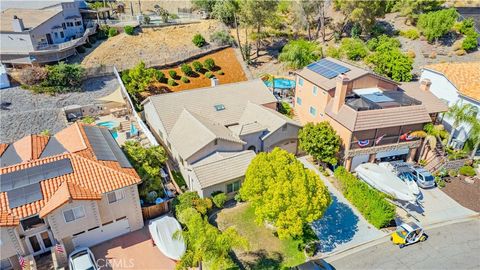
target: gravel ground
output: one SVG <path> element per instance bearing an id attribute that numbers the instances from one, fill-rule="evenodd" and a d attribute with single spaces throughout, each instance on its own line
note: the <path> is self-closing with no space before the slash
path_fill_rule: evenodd
<path id="1" fill-rule="evenodd" d="M 0 110 L 0 143 L 6 143 L 14 141 L 33 133 L 38 133 L 47 129 L 54 134 L 67 126 L 66 118 L 62 110 L 63 107 L 70 105 L 83 105 L 92 104 L 97 98 L 105 96 L 113 92 L 118 86 L 118 82 L 114 76 L 103 77 L 87 79 L 82 87 L 83 92 L 75 92 L 53 96 L 41 94 L 33 94 L 32 92 L 16 87 L 1 90 L 0 99 L 2 103 L 12 103 Z"/>

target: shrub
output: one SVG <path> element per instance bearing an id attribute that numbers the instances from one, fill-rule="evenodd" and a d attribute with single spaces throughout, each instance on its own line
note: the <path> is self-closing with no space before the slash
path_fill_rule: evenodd
<path id="1" fill-rule="evenodd" d="M 405 30 L 401 30 L 399 34 L 404 37 L 409 39 L 414 40 L 418 39 L 420 36 L 419 32 L 415 29 L 413 28 L 411 29 Z"/>
<path id="2" fill-rule="evenodd" d="M 42 86 L 50 87 L 54 87 L 58 90 L 65 90 L 68 88 L 78 88 L 81 84 L 84 77 L 85 69 L 78 64 L 65 64 L 64 62 L 60 62 L 58 65 L 47 66 L 47 70 L 48 74 L 46 80 L 42 82 Z"/>
<path id="3" fill-rule="evenodd" d="M 199 197 L 199 195 L 195 192 L 188 191 L 176 197 L 173 202 L 173 207 L 177 215 L 184 210 L 192 207 L 194 208 L 203 215 L 204 215 L 211 209 L 213 205 L 211 200 L 212 199 L 208 198 L 203 199 Z"/>
<path id="4" fill-rule="evenodd" d="M 464 20 L 460 23 L 459 32 L 463 34 L 467 34 L 472 29 L 474 29 L 474 22 L 473 18 L 469 18 Z"/>
<path id="5" fill-rule="evenodd" d="M 212 197 L 213 202 L 216 207 L 219 208 L 223 208 L 224 205 L 227 200 L 228 199 L 226 194 L 224 193 L 219 193 Z"/>
<path id="6" fill-rule="evenodd" d="M 108 32 L 108 36 L 109 38 L 114 36 L 118 35 L 118 30 L 115 28 L 109 28 Z"/>
<path id="7" fill-rule="evenodd" d="M 473 167 L 469 166 L 462 166 L 459 170 L 459 174 L 465 176 L 474 176 L 476 173 Z"/>
<path id="8" fill-rule="evenodd" d="M 197 33 L 199 34 L 194 35 L 193 39 L 192 40 L 193 44 L 198 47 L 201 47 L 205 45 L 206 43 L 205 39 L 204 38 L 201 34 Z"/>
<path id="9" fill-rule="evenodd" d="M 133 96 L 135 96 L 139 93 L 144 92 L 148 88 L 150 84 L 154 82 L 155 80 L 159 82 L 163 81 L 165 78 L 165 74 L 158 70 L 153 68 L 146 68 L 145 63 L 141 62 L 131 69 L 122 72 L 122 79 L 128 92 Z"/>
<path id="10" fill-rule="evenodd" d="M 401 82 L 409 81 L 413 78 L 411 72 L 413 68 L 413 59 L 409 57 L 397 48 L 381 49 L 380 51 L 378 46 L 377 51 L 365 58 L 365 62 L 372 64 L 375 72 L 386 76 L 396 81 Z"/>
<path id="11" fill-rule="evenodd" d="M 208 70 L 212 71 L 216 66 L 214 60 L 211 58 L 209 58 L 204 61 L 204 67 Z"/>
<path id="12" fill-rule="evenodd" d="M 412 50 L 408 50 L 406 54 L 409 58 L 415 58 L 416 56 L 415 52 Z"/>
<path id="13" fill-rule="evenodd" d="M 401 45 L 400 41 L 396 38 L 387 36 L 388 35 L 381 35 L 381 36 L 374 38 L 370 39 L 367 43 L 367 48 L 371 51 L 377 51 L 392 50 L 396 48 L 400 48 L 402 46 Z"/>
<path id="14" fill-rule="evenodd" d="M 129 25 L 125 26 L 124 25 L 124 30 L 127 35 L 133 35 L 134 33 L 134 27 Z"/>
<path id="15" fill-rule="evenodd" d="M 353 60 L 360 60 L 364 58 L 367 54 L 367 50 L 363 41 L 357 38 L 344 38 L 342 40 L 340 48 L 342 52 L 348 59 Z"/>
<path id="16" fill-rule="evenodd" d="M 39 84 L 47 78 L 47 70 L 42 67 L 32 66 L 30 67 L 26 67 L 21 70 L 19 74 L 19 79 L 20 83 L 26 85 L 30 86 L 34 85 Z"/>
<path id="17" fill-rule="evenodd" d="M 168 85 L 170 86 L 174 86 L 178 85 L 174 79 L 170 78 L 168 80 Z"/>
<path id="18" fill-rule="evenodd" d="M 143 24 L 147 24 L 146 25 L 150 24 L 151 18 L 148 16 L 144 16 L 143 20 Z"/>
<path id="19" fill-rule="evenodd" d="M 210 36 L 210 40 L 216 44 L 219 45 L 234 45 L 235 43 L 234 39 L 227 31 L 223 30 L 215 32 Z"/>
<path id="20" fill-rule="evenodd" d="M 224 72 L 221 70 L 220 69 L 217 73 L 217 74 L 222 75 L 224 75 Z"/>
<path id="21" fill-rule="evenodd" d="M 212 78 L 213 77 L 213 73 L 209 71 L 210 72 L 206 72 L 205 75 L 207 78 Z"/>
<path id="22" fill-rule="evenodd" d="M 451 177 L 456 177 L 458 174 L 457 170 L 453 169 L 451 169 L 448 171 L 448 175 Z"/>
<path id="23" fill-rule="evenodd" d="M 278 111 L 283 114 L 291 118 L 293 117 L 293 111 L 289 103 L 283 101 L 279 103 L 279 106 Z"/>
<path id="24" fill-rule="evenodd" d="M 435 179 L 435 184 L 436 182 L 437 187 L 442 188 L 446 186 L 444 185 L 446 185 L 444 180 L 440 177 L 436 176 L 438 177 L 433 178 Z"/>
<path id="25" fill-rule="evenodd" d="M 341 53 L 340 49 L 332 46 L 329 46 L 326 50 L 326 54 L 329 58 L 330 57 L 337 59 L 340 59 L 341 55 Z"/>
<path id="26" fill-rule="evenodd" d="M 86 50 L 84 46 L 81 45 L 81 46 L 76 47 L 77 52 L 80 53 L 85 53 Z"/>
<path id="27" fill-rule="evenodd" d="M 363 182 L 347 171 L 344 167 L 340 166 L 335 171 L 335 176 L 340 183 L 340 188 L 345 197 L 357 208 L 367 221 L 377 228 L 381 228 L 387 226 L 395 216 L 395 206 L 386 200 L 386 196 L 378 191 L 372 188 L 367 184 Z"/>
<path id="28" fill-rule="evenodd" d="M 196 72 L 201 72 L 203 70 L 203 66 L 201 62 L 197 61 L 194 61 L 192 64 L 193 67 Z"/>
<path id="29" fill-rule="evenodd" d="M 181 71 L 187 76 L 191 76 L 193 73 L 193 71 L 191 67 L 187 64 L 182 64 L 181 67 Z"/>
<path id="30" fill-rule="evenodd" d="M 177 72 L 173 70 L 169 70 L 168 72 L 170 77 L 173 79 L 175 79 L 177 76 Z"/>
<path id="31" fill-rule="evenodd" d="M 87 124 L 91 124 L 95 123 L 95 118 L 91 116 L 86 116 L 82 118 L 81 122 Z"/>
<path id="32" fill-rule="evenodd" d="M 466 54 L 466 51 L 462 49 L 455 51 L 455 54 L 458 56 L 462 56 Z"/>
<path id="33" fill-rule="evenodd" d="M 302 68 L 311 63 L 321 58 L 322 54 L 321 48 L 317 42 L 313 41 L 309 41 L 302 39 L 297 40 L 292 40 L 287 43 L 283 48 L 280 54 L 278 59 L 282 62 L 286 63 L 287 67 L 294 69 L 298 69 Z"/>
<path id="34" fill-rule="evenodd" d="M 182 82 L 185 83 L 189 83 L 190 82 L 188 78 L 184 76 L 182 76 L 181 79 Z"/>
<path id="35" fill-rule="evenodd" d="M 478 46 L 478 35 L 477 33 L 473 31 L 474 32 L 469 33 L 462 42 L 462 49 L 466 51 L 468 51 L 475 50 Z"/>
<path id="36" fill-rule="evenodd" d="M 438 11 L 421 14 L 419 17 L 417 25 L 423 34 L 429 42 L 433 42 L 444 35 L 449 32 L 456 21 L 459 15 L 455 8 L 448 9 L 443 9 Z"/>

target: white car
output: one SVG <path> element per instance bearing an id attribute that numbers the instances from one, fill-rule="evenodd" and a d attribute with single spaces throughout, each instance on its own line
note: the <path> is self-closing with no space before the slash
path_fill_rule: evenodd
<path id="1" fill-rule="evenodd" d="M 95 262 L 96 262 L 95 258 L 93 254 L 90 250 L 89 248 L 81 248 L 74 250 L 69 256 L 69 264 L 70 270 L 96 270 L 98 269 Z"/>

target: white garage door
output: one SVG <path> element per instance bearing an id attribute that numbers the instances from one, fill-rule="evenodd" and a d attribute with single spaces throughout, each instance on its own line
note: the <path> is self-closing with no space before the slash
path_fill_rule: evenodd
<path id="1" fill-rule="evenodd" d="M 361 154 L 363 155 L 358 155 L 353 157 L 352 159 L 351 168 L 352 171 L 358 166 L 361 164 L 366 163 L 369 161 L 369 154 Z"/>
<path id="2" fill-rule="evenodd" d="M 287 152 L 295 154 L 297 149 L 297 141 L 295 140 L 290 140 L 277 145 L 275 146 L 287 151 Z M 272 149 L 273 151 L 273 148 Z"/>
<path id="3" fill-rule="evenodd" d="M 104 226 L 91 230 L 85 232 L 80 234 L 73 237 L 73 242 L 76 247 L 90 247 L 103 242 L 124 234 L 130 232 L 130 228 L 129 226 L 128 219 L 124 219 L 117 221 Z"/>

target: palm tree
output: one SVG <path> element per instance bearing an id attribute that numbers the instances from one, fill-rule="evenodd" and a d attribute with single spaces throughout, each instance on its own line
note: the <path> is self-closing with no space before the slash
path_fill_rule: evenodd
<path id="1" fill-rule="evenodd" d="M 476 108 L 473 105 L 469 104 L 462 104 L 458 102 L 451 107 L 449 109 L 444 115 L 453 119 L 453 124 L 452 124 L 450 136 L 448 140 L 447 145 L 450 145 L 453 135 L 455 131 L 461 124 L 468 123 L 472 123 L 472 119 L 475 119 L 477 112 Z"/>
<path id="2" fill-rule="evenodd" d="M 411 136 L 421 138 L 423 138 L 423 141 L 419 155 L 420 160 L 424 155 L 426 146 L 428 145 L 430 149 L 435 149 L 438 139 L 438 138 L 442 139 L 447 137 L 449 135 L 448 134 L 445 130 L 443 125 L 434 125 L 431 123 L 424 125 L 424 130 L 415 131 L 411 133 Z"/>
<path id="3" fill-rule="evenodd" d="M 475 152 L 476 153 L 480 145 L 480 122 L 477 120 L 479 119 L 474 119 L 473 124 L 472 122 L 472 127 L 469 134 L 469 138 L 474 142 L 474 146 L 470 157 L 472 160 L 475 156 Z"/>

